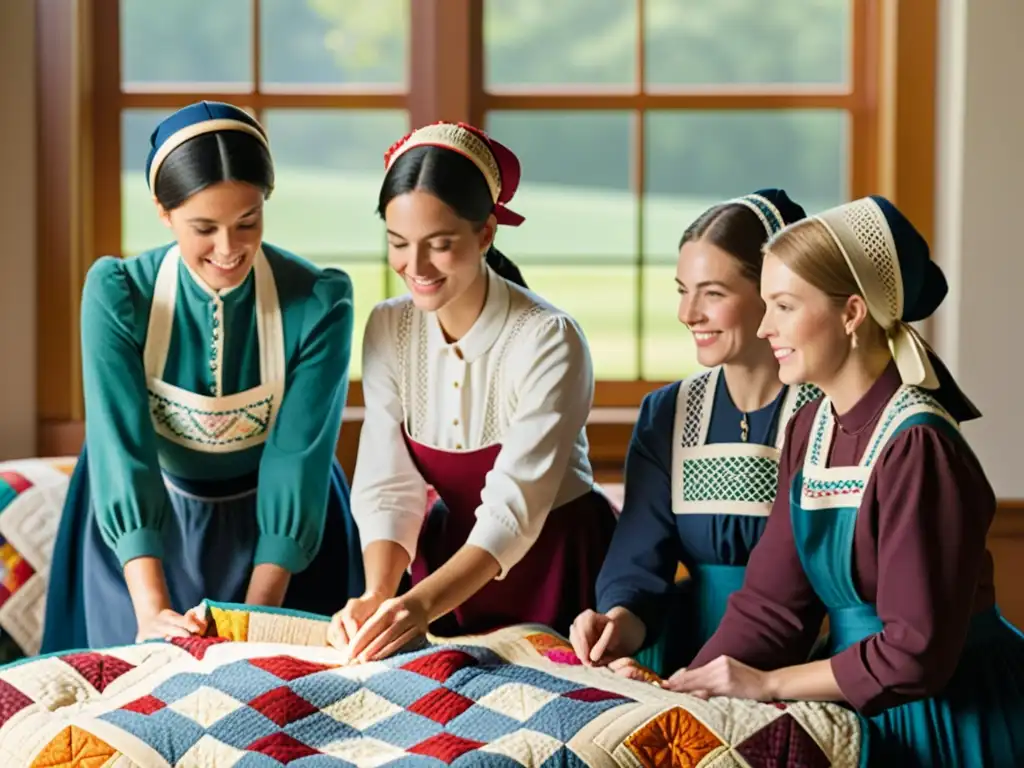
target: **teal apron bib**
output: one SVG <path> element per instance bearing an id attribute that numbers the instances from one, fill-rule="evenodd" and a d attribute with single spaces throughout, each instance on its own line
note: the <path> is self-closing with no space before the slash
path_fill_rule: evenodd
<path id="1" fill-rule="evenodd" d="M 863 720 L 865 737 L 862 765 L 976 767 L 1024 765 L 1024 637 L 993 609 L 974 616 L 956 673 L 941 695 L 908 703 Z M 961 441 L 957 425 L 925 391 L 904 385 L 891 399 L 858 466 L 833 468 L 826 466 L 835 424 L 829 400 L 823 400 L 816 417 L 802 471 L 793 478 L 790 490 L 791 519 L 795 544 L 806 575 L 828 611 L 830 628 L 828 651 L 829 657 L 885 629 L 873 605 L 862 600 L 855 589 L 853 558 L 854 532 L 861 501 L 874 463 L 887 444 L 902 431 L 916 425 L 930 425 Z"/>

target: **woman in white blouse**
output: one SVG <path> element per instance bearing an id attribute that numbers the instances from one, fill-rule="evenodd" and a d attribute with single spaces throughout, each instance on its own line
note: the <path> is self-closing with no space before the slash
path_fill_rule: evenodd
<path id="1" fill-rule="evenodd" d="M 497 224 L 518 225 L 524 219 L 506 208 L 519 182 L 520 166 L 515 154 L 480 131 L 464 124 L 438 123 L 415 131 L 389 149 L 378 210 L 387 225 L 389 264 L 409 287 L 409 295 L 379 303 L 369 318 L 364 336 L 363 385 L 366 410 L 352 490 L 352 506 L 364 549 L 366 594 L 350 601 L 333 619 L 329 640 L 356 661 L 387 657 L 431 630 L 444 635 L 477 633 L 516 623 L 540 623 L 565 633 L 578 612 L 594 605 L 594 584 L 616 522 L 610 504 L 594 487 L 584 427 L 594 397 L 592 363 L 585 336 L 572 318 L 525 289 L 515 267 L 492 247 Z M 411 589 L 397 596 L 401 580 L 411 564 Z M 427 515 L 429 486 L 442 500 Z"/>

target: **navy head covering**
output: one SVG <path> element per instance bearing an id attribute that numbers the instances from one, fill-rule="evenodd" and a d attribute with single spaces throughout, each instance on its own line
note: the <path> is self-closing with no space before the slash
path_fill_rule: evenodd
<path id="1" fill-rule="evenodd" d="M 172 151 L 191 138 L 207 133 L 231 130 L 245 132 L 257 139 L 269 150 L 269 145 L 265 131 L 258 121 L 242 109 L 224 102 L 200 101 L 180 109 L 162 121 L 151 134 L 150 141 L 151 148 L 146 163 L 146 177 L 149 188 L 153 189 L 161 165 Z"/>
<path id="2" fill-rule="evenodd" d="M 729 203 L 743 205 L 755 213 L 766 229 L 766 237 L 771 237 L 788 225 L 806 217 L 806 212 L 800 205 L 791 200 L 784 190 L 771 188 L 757 190 L 756 192 L 733 199 Z"/>
<path id="3" fill-rule="evenodd" d="M 962 392 L 942 361 L 909 323 L 925 319 L 937 311 L 948 291 L 948 284 L 939 266 L 931 259 L 929 246 L 923 237 L 901 211 L 885 197 L 875 195 L 847 203 L 823 212 L 813 217 L 825 226 L 838 246 L 860 289 L 872 317 L 886 332 L 892 354 L 904 382 L 930 390 L 953 418 L 960 422 L 980 417 L 980 412 Z"/>

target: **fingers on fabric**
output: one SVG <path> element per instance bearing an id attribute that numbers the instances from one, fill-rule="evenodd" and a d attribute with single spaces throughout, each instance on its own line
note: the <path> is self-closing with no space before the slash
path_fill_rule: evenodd
<path id="1" fill-rule="evenodd" d="M 607 617 L 592 610 L 586 610 L 578 616 L 570 627 L 570 642 L 576 655 L 585 666 L 593 666 L 595 659 L 594 650 L 602 635 L 602 628 L 605 623 L 609 623 Z M 596 658 L 600 658 L 599 654 Z"/>

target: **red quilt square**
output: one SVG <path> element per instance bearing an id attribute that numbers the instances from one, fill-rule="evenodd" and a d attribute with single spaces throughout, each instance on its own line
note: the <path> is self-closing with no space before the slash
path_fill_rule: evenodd
<path id="1" fill-rule="evenodd" d="M 626 698 L 618 694 L 594 688 L 585 688 L 570 692 L 563 695 L 566 698 L 591 703 Z"/>
<path id="2" fill-rule="evenodd" d="M 282 732 L 259 739 L 248 746 L 247 750 L 251 752 L 258 752 L 272 758 L 285 765 L 304 758 L 317 755 L 322 753 L 293 738 L 289 735 Z"/>
<path id="3" fill-rule="evenodd" d="M 0 727 L 4 724 L 14 715 L 26 707 L 35 703 L 27 695 L 6 681 L 0 680 Z"/>
<path id="4" fill-rule="evenodd" d="M 187 651 L 195 658 L 202 661 L 206 652 L 212 645 L 229 641 L 225 638 L 213 637 L 201 637 L 191 636 L 186 638 L 171 638 L 169 642 Z"/>
<path id="5" fill-rule="evenodd" d="M 424 716 L 443 725 L 457 717 L 474 705 L 475 701 L 444 687 L 435 689 L 418 700 L 406 709 L 409 711 Z"/>
<path id="6" fill-rule="evenodd" d="M 440 733 L 407 750 L 410 753 L 433 757 L 449 765 L 465 753 L 484 747 L 483 743 L 469 740 L 447 733 Z"/>
<path id="7" fill-rule="evenodd" d="M 60 657 L 62 661 L 76 670 L 98 691 L 102 693 L 108 685 L 127 672 L 135 668 L 132 664 L 112 656 L 99 653 L 87 652 L 88 653 L 71 654 Z"/>
<path id="8" fill-rule="evenodd" d="M 129 711 L 148 716 L 153 714 L 165 708 L 166 704 L 161 700 L 151 695 L 147 695 L 126 704 L 120 708 L 123 710 Z"/>
<path id="9" fill-rule="evenodd" d="M 319 711 L 316 707 L 286 687 L 279 687 L 263 694 L 249 702 L 248 706 L 262 714 L 282 727 L 306 717 Z"/>
<path id="10" fill-rule="evenodd" d="M 405 664 L 400 668 L 435 680 L 441 683 L 445 682 L 449 677 L 461 668 L 478 664 L 477 660 L 472 656 L 464 652 L 455 650 L 446 650 L 420 657 Z"/>
<path id="11" fill-rule="evenodd" d="M 4 481 L 16 494 L 20 494 L 33 486 L 33 483 L 24 476 L 19 473 L 8 471 L 0 472 L 0 480 Z"/>
<path id="12" fill-rule="evenodd" d="M 335 668 L 334 666 L 309 662 L 285 655 L 278 656 L 250 659 L 249 663 L 285 681 L 291 681 L 319 672 Z"/>

